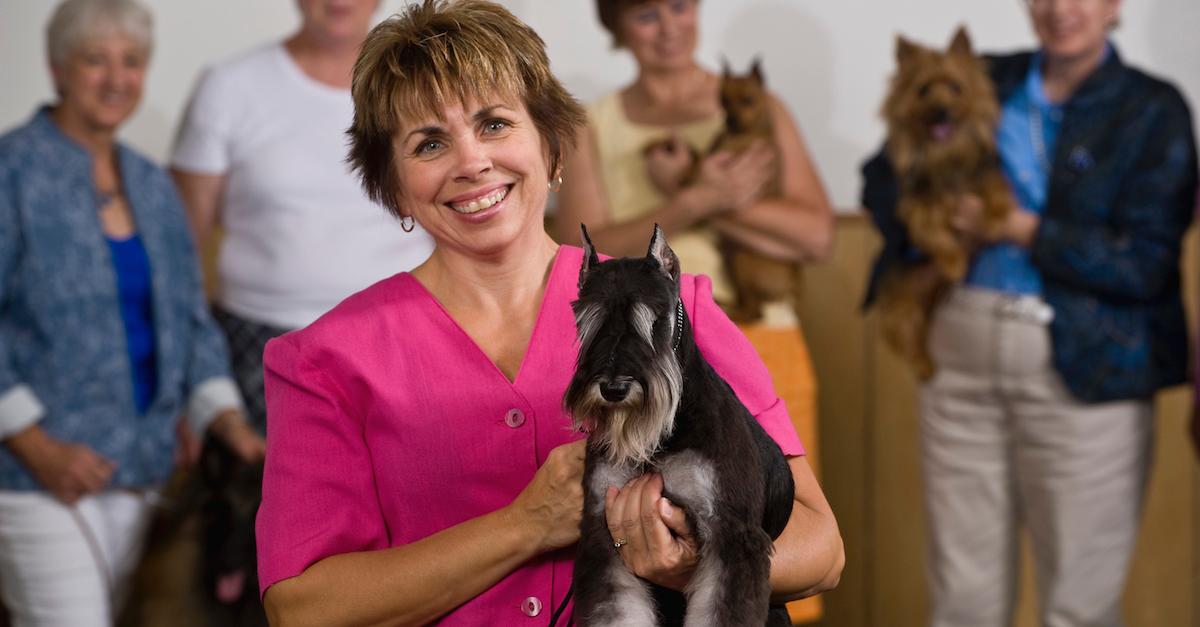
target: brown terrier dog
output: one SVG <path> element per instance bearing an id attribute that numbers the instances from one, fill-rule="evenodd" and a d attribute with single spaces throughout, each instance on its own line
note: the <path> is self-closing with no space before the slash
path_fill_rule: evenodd
<path id="1" fill-rule="evenodd" d="M 928 321 L 939 298 L 966 275 L 969 259 L 981 241 L 997 239 L 1011 209 L 1011 195 L 1000 169 L 994 134 L 1001 113 L 992 84 L 981 61 L 974 55 L 966 28 L 959 28 L 946 52 L 928 49 L 898 36 L 896 51 L 898 67 L 882 110 L 888 129 L 886 151 L 898 180 L 900 197 L 897 212 L 915 245 L 930 256 L 931 265 L 893 272 L 884 278 L 879 301 L 883 338 L 902 356 L 911 361 L 919 377 L 925 381 L 935 370 L 927 349 Z M 964 198 L 974 195 L 982 202 L 982 232 L 979 237 L 965 234 L 954 226 Z"/>
<path id="2" fill-rule="evenodd" d="M 736 301 L 719 303 L 732 321 L 739 323 L 751 323 L 763 318 L 763 305 L 770 302 L 791 300 L 798 319 L 802 284 L 801 268 L 798 264 L 761 255 L 726 237 L 722 237 L 718 245 L 726 272 L 733 286 Z M 748 73 L 744 75 L 733 75 L 724 62 L 719 94 L 726 118 L 724 130 L 716 137 L 705 153 L 709 155 L 721 151 L 739 154 L 758 142 L 763 142 L 774 150 L 774 134 L 770 105 L 770 97 L 766 89 L 759 59 L 755 59 Z M 666 194 L 695 181 L 699 173 L 701 156 L 688 146 L 692 153 L 692 164 L 677 184 L 651 174 L 652 181 Z M 780 174 L 776 163 L 771 177 L 764 190 L 764 197 L 778 196 L 781 192 Z M 673 140 L 661 140 L 647 145 L 642 152 L 647 155 L 656 150 L 678 150 Z"/>

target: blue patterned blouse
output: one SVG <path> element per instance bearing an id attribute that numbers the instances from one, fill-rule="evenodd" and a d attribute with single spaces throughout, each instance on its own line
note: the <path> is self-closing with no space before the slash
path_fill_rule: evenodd
<path id="1" fill-rule="evenodd" d="M 156 387 L 144 414 L 138 411 L 114 262 L 100 226 L 90 153 L 63 134 L 44 107 L 25 125 L 0 136 L 0 440 L 36 423 L 54 438 L 84 444 L 117 463 L 112 487 L 150 486 L 162 481 L 171 471 L 175 421 L 184 414 L 198 433 L 222 410 L 242 406 L 228 369 L 224 340 L 209 315 L 202 292 L 195 254 L 179 197 L 166 172 L 123 144 L 116 148 L 122 188 L 133 213 L 149 263 Z M 40 490 L 30 473 L 4 447 L 0 447 L 0 490 Z"/>

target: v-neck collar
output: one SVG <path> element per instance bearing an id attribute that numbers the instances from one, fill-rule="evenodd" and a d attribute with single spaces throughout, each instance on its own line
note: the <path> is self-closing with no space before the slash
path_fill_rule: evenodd
<path id="1" fill-rule="evenodd" d="M 454 318 L 439 300 L 426 287 L 409 272 L 405 272 L 402 276 L 414 286 L 427 302 L 442 315 L 449 324 L 475 352 L 477 356 L 489 365 L 494 373 L 508 385 L 515 389 L 528 369 L 531 355 L 537 343 L 540 332 L 548 322 L 550 314 L 547 310 L 547 303 L 559 300 L 558 295 L 561 279 L 565 246 L 559 246 L 551 262 L 550 272 L 543 289 L 536 319 L 515 376 L 511 380 Z"/>

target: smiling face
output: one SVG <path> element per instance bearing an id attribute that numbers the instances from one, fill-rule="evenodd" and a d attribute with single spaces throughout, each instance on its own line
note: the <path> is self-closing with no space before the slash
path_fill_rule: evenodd
<path id="1" fill-rule="evenodd" d="M 84 127 L 101 132 L 112 132 L 129 117 L 140 103 L 149 53 L 132 38 L 123 34 L 115 34 L 86 39 L 72 48 L 62 63 L 51 68 L 61 98 L 59 108 L 61 114 Z"/>
<path id="2" fill-rule="evenodd" d="M 321 41 L 333 42 L 358 41 L 366 34 L 372 21 L 372 17 L 379 5 L 379 0 L 296 0 L 302 15 L 304 30 Z"/>
<path id="3" fill-rule="evenodd" d="M 521 98 L 509 97 L 480 102 L 449 102 L 435 114 L 414 117 L 412 124 L 403 124 L 393 139 L 399 189 L 397 203 L 404 213 L 413 216 L 441 247 L 472 256 L 493 256 L 544 237 L 543 219 L 549 181 L 548 150 Z"/>
<path id="4" fill-rule="evenodd" d="M 1109 29 L 1115 24 L 1120 6 L 1120 0 L 1029 0 L 1029 9 L 1032 25 L 1046 55 L 1065 60 L 1087 58 L 1100 54 L 1105 44 Z"/>
<path id="5" fill-rule="evenodd" d="M 619 15 L 617 22 L 619 42 L 632 53 L 639 66 L 645 69 L 661 71 L 691 67 L 697 42 L 698 25 L 696 0 L 655 0 L 626 8 Z"/>

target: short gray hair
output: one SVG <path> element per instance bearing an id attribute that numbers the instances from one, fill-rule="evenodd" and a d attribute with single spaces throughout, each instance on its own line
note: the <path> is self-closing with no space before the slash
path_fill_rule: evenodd
<path id="1" fill-rule="evenodd" d="M 153 18 L 149 10 L 134 0 L 63 0 L 54 12 L 46 28 L 47 52 L 51 65 L 62 65 L 75 46 L 87 39 L 115 34 L 121 34 L 131 38 L 149 54 L 153 48 L 152 27 Z"/>

